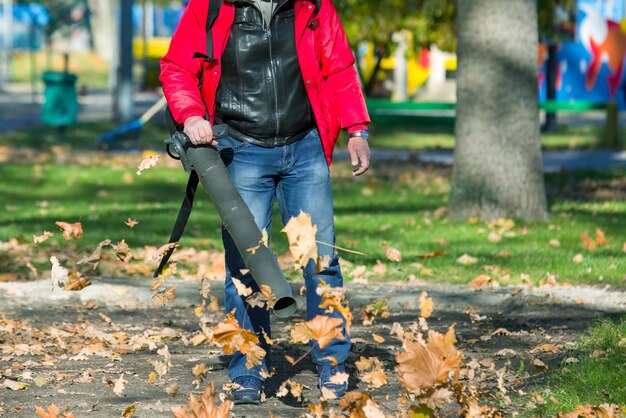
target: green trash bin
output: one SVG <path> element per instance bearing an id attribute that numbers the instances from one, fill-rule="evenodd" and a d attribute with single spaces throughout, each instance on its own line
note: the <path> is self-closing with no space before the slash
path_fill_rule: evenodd
<path id="1" fill-rule="evenodd" d="M 44 92 L 44 103 L 42 109 L 41 118 L 42 122 L 50 126 L 59 127 L 74 125 L 76 121 L 79 107 L 77 98 L 76 83 L 78 77 L 74 74 L 66 72 L 59 72 L 47 71 L 42 74 L 42 79 L 45 85 Z"/>

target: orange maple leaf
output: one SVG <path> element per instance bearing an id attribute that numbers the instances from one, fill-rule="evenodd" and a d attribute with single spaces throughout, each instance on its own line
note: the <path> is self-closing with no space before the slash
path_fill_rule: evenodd
<path id="1" fill-rule="evenodd" d="M 225 354 L 232 354 L 238 351 L 246 356 L 246 367 L 250 368 L 261 364 L 266 352 L 258 346 L 259 342 L 259 338 L 256 334 L 249 330 L 241 328 L 234 316 L 233 312 L 228 314 L 226 319 L 212 328 L 212 340 L 216 343 L 221 346 Z"/>
<path id="2" fill-rule="evenodd" d="M 312 224 L 311 215 L 301 211 L 299 215 L 290 219 L 282 230 L 287 236 L 289 243 L 289 248 L 295 262 L 296 269 L 305 267 L 308 263 L 311 258 L 317 263 L 318 256 L 316 238 L 317 226 Z"/>
<path id="3" fill-rule="evenodd" d="M 336 338 L 342 340 L 344 339 L 343 332 L 343 318 L 335 318 L 322 315 L 318 315 L 311 320 L 306 322 L 307 327 L 310 329 L 312 338 L 316 340 L 321 349 L 325 348 L 332 340 Z"/>
<path id="4" fill-rule="evenodd" d="M 170 409 L 175 418 L 228 418 L 233 405 L 232 400 L 224 400 L 222 404 L 218 406 L 216 403 L 215 389 L 211 383 L 198 398 L 190 393 L 187 407 L 181 406 L 175 406 Z"/>
<path id="5" fill-rule="evenodd" d="M 462 353 L 454 346 L 456 339 L 452 325 L 446 334 L 440 334 L 431 330 L 428 337 L 428 343 L 424 345 L 418 342 L 406 343 L 406 351 L 396 354 L 396 360 L 399 365 L 397 369 L 401 384 L 410 392 L 417 393 L 424 388 L 428 388 L 448 380 L 450 372 L 455 372 L 455 376 L 458 377 L 462 358 Z"/>

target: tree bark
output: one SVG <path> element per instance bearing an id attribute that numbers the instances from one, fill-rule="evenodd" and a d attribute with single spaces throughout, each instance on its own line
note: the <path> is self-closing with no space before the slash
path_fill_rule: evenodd
<path id="1" fill-rule="evenodd" d="M 528 221 L 548 219 L 540 144 L 537 75 L 538 34 L 536 0 L 457 0 L 457 28 L 458 46 L 456 126 L 456 142 L 454 156 L 454 169 L 448 217 L 459 220 L 474 216 L 485 220 L 507 217 L 520 218 Z"/>

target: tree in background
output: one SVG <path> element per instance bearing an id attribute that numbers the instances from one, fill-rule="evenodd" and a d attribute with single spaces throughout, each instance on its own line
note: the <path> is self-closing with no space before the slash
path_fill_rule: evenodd
<path id="1" fill-rule="evenodd" d="M 452 188 L 448 211 L 450 218 L 460 220 L 475 216 L 485 220 L 503 217 L 513 217 L 528 220 L 544 220 L 548 218 L 541 154 L 537 84 L 538 80 L 537 69 L 538 25 L 537 4 L 536 0 L 458 0 L 457 7 L 457 82 L 456 139 Z"/>

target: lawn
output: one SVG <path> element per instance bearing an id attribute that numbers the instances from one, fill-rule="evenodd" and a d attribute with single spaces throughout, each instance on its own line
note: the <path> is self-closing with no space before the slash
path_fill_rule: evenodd
<path id="1" fill-rule="evenodd" d="M 501 284 L 522 284 L 529 279 L 534 283 L 608 284 L 619 287 L 626 286 L 626 247 L 626 204 L 623 200 L 626 171 L 546 175 L 550 198 L 551 221 L 529 225 L 507 219 L 487 224 L 470 219 L 466 222 L 455 223 L 445 220 L 445 207 L 450 187 L 450 170 L 445 168 L 375 163 L 368 175 L 356 179 L 351 176 L 348 164 L 340 161 L 333 165 L 337 245 L 362 252 L 366 255 L 341 252 L 348 273 L 363 265 L 367 271 L 354 276 L 377 280 L 407 280 L 410 276 L 433 283 L 467 283 L 480 274 L 487 274 Z M 0 242 L 13 238 L 22 243 L 32 243 L 33 237 L 47 230 L 55 233 L 54 237 L 32 248 L 39 256 L 40 267 L 49 267 L 48 259 L 53 253 L 71 248 L 79 256 L 88 255 L 103 239 L 124 240 L 133 248 L 162 245 L 166 242 L 183 194 L 186 174 L 163 155 L 157 166 L 138 175 L 134 171 L 143 157 L 141 153 L 99 153 L 68 155 L 66 151 L 57 149 L 45 164 L 0 164 L 0 194 L 3 198 L 0 220 Z M 203 193 L 198 199 L 181 245 L 198 249 L 221 249 L 220 225 L 216 212 Z M 65 241 L 54 224 L 56 221 L 81 222 L 85 233 L 80 240 Z M 273 247 L 278 254 L 287 253 L 288 247 L 280 222 L 276 222 L 272 231 Z M 597 228 L 603 232 L 606 243 L 591 251 L 584 247 L 581 237 L 586 233 L 595 241 Z M 402 259 L 399 263 L 388 260 L 382 246 L 384 242 L 402 252 Z M 16 259 L 1 264 L 0 271 L 29 271 Z M 463 264 L 457 260 L 465 254 L 475 258 L 475 262 Z M 130 217 L 141 222 L 131 230 L 124 222 Z M 76 163 L 57 163 L 77 157 Z"/>
<path id="2" fill-rule="evenodd" d="M 617 404 L 626 409 L 626 318 L 620 322 L 603 321 L 590 328 L 578 341 L 573 352 L 565 359 L 561 368 L 550 375 L 543 387 L 535 387 L 531 396 L 526 397 L 526 409 L 523 416 L 534 417 L 539 416 L 552 417 L 558 414 L 573 411 L 579 408 L 580 416 L 591 416 L 584 413 L 586 407 L 604 404 Z"/>

